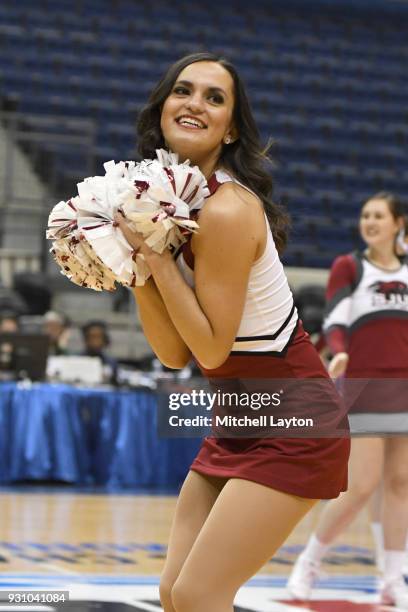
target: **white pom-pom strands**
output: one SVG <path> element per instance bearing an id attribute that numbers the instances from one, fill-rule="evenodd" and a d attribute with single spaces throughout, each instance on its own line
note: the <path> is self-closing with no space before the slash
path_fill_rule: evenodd
<path id="1" fill-rule="evenodd" d="M 190 218 L 191 212 L 200 209 L 209 193 L 205 178 L 197 167 L 190 166 L 188 161 L 178 164 L 178 155 L 159 149 L 155 160 L 119 162 L 110 161 L 104 164 L 105 175 L 87 178 L 78 185 L 78 195 L 65 202 L 59 202 L 49 214 L 47 238 L 53 240 L 51 251 L 62 272 L 74 283 L 97 290 L 115 290 L 115 281 L 128 286 L 143 285 L 150 273 L 142 254 L 133 251 L 114 219 L 119 211 L 128 222 L 130 229 L 141 234 L 147 245 L 160 254 L 167 248 L 178 249 L 188 234 L 197 230 L 198 224 Z"/>

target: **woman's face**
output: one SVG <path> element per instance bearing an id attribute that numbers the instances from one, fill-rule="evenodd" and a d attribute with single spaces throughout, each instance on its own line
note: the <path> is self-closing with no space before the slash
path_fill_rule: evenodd
<path id="1" fill-rule="evenodd" d="M 212 171 L 219 158 L 225 138 L 229 136 L 234 139 L 232 120 L 234 105 L 234 86 L 233 79 L 229 72 L 219 63 L 210 61 L 201 61 L 189 65 L 181 71 L 172 89 L 163 106 L 161 117 L 161 129 L 166 143 L 171 150 L 179 154 L 181 160 L 190 159 L 193 163 L 198 164 L 204 173 L 206 165 L 208 171 Z"/>
<path id="2" fill-rule="evenodd" d="M 394 218 L 386 201 L 381 199 L 375 199 L 367 202 L 363 207 L 360 218 L 360 232 L 363 239 L 369 247 L 377 247 L 392 244 L 400 228 L 400 222 Z"/>

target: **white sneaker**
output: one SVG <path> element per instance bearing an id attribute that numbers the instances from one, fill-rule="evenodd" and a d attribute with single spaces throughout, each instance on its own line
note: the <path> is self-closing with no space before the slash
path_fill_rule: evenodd
<path id="1" fill-rule="evenodd" d="M 295 564 L 287 583 L 287 590 L 294 600 L 306 600 L 310 599 L 313 585 L 320 573 L 320 563 L 317 563 L 308 559 L 302 555 L 300 555 Z"/>
<path id="2" fill-rule="evenodd" d="M 394 606 L 401 610 L 408 610 L 408 586 L 405 582 L 404 578 L 401 576 L 391 582 L 384 583 L 380 591 L 380 603 L 383 605 Z"/>

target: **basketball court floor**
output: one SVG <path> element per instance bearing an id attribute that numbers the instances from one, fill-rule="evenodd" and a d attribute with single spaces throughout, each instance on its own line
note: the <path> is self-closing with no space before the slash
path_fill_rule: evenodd
<path id="1" fill-rule="evenodd" d="M 11 606 L 4 591 L 69 591 L 70 601 L 65 603 L 36 603 L 19 606 L 20 612 L 159 612 L 161 608 L 158 599 L 158 581 L 166 551 L 166 544 L 176 500 L 175 496 L 98 494 L 74 493 L 72 489 L 46 490 L 17 488 L 0 491 L 0 612 L 17 609 Z M 315 612 L 373 612 L 392 610 L 377 604 L 377 574 L 373 561 L 372 543 L 367 516 L 363 512 L 328 554 L 323 568 L 326 574 L 318 583 L 312 601 L 305 603 L 291 601 L 285 591 L 286 580 L 295 559 L 305 543 L 321 509 L 321 505 L 307 516 L 276 555 L 237 595 L 235 612 L 292 612 L 309 610 Z"/>

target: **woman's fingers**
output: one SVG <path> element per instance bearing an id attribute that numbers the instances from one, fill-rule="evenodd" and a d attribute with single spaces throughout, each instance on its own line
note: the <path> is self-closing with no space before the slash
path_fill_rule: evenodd
<path id="1" fill-rule="evenodd" d="M 143 242 L 143 238 L 137 233 L 132 231 L 129 227 L 126 221 L 122 215 L 117 212 L 114 217 L 114 222 L 118 225 L 129 244 L 136 250 L 138 250 L 142 246 Z"/>
<path id="2" fill-rule="evenodd" d="M 333 378 L 337 378 L 343 374 L 347 366 L 348 360 L 348 355 L 345 353 L 339 353 L 334 356 L 329 365 L 328 371 L 330 376 Z"/>

